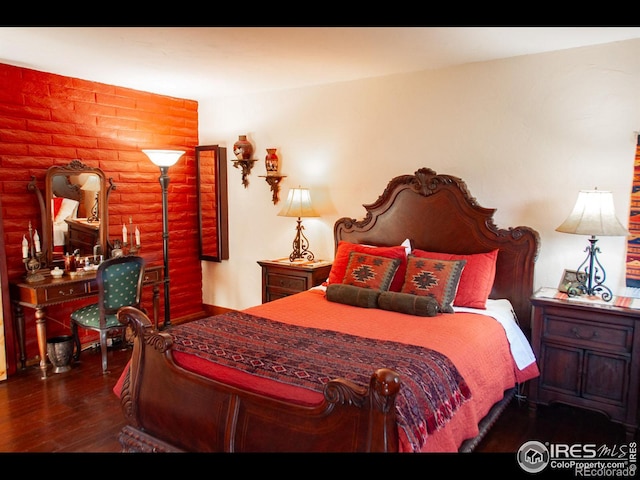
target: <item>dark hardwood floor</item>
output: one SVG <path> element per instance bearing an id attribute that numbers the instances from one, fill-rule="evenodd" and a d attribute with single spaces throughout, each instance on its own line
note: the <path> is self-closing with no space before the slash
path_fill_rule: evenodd
<path id="1" fill-rule="evenodd" d="M 38 366 L 33 366 L 19 372 L 0 384 L 0 452 L 119 452 L 118 433 L 125 424 L 119 401 L 112 391 L 130 355 L 130 350 L 114 348 L 108 352 L 109 372 L 106 376 L 101 373 L 99 350 L 87 350 L 69 372 L 51 375 L 46 379 L 41 379 Z M 604 415 L 560 405 L 539 408 L 535 418 L 530 415 L 526 405 L 513 401 L 477 448 L 476 453 L 514 453 L 524 443 L 530 440 L 557 443 L 626 443 L 622 426 L 607 421 Z"/>

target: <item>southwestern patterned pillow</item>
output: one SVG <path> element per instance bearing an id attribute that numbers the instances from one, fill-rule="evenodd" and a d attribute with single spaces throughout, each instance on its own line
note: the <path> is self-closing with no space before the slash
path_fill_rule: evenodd
<path id="1" fill-rule="evenodd" d="M 349 285 L 383 291 L 387 291 L 401 262 L 399 258 L 391 258 L 366 254 L 367 253 L 351 252 L 342 283 Z"/>
<path id="2" fill-rule="evenodd" d="M 453 313 L 452 303 L 455 297 L 462 272 L 467 260 L 451 260 L 433 259 L 418 257 L 411 255 L 407 257 L 407 270 L 404 283 L 401 292 L 416 295 L 429 296 L 435 298 L 440 307 L 440 311 L 446 313 Z"/>

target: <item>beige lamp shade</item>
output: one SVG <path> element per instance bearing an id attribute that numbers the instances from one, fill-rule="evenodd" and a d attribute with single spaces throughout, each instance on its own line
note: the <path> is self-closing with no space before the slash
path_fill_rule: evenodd
<path id="1" fill-rule="evenodd" d="M 583 235 L 600 236 L 627 236 L 629 232 L 616 217 L 612 193 L 609 191 L 602 191 L 597 190 L 583 190 L 579 192 L 577 200 L 573 210 L 563 223 L 555 229 L 559 232 Z"/>
<path id="2" fill-rule="evenodd" d="M 306 188 L 301 188 L 299 187 L 290 189 L 284 206 L 278 214 L 279 216 L 294 217 L 317 217 L 319 216 L 314 209 L 311 202 L 310 191 Z"/>
<path id="3" fill-rule="evenodd" d="M 185 152 L 178 150 L 142 150 L 150 159 L 153 163 L 159 167 L 170 167 L 174 165 L 178 160 Z"/>
<path id="4" fill-rule="evenodd" d="M 97 192 L 101 190 L 100 178 L 96 175 L 92 175 L 88 175 L 86 180 L 83 184 L 81 188 L 82 190 L 87 191 Z"/>

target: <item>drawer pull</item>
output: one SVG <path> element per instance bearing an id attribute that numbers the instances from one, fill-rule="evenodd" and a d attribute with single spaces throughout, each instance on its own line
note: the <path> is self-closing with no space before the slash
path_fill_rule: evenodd
<path id="1" fill-rule="evenodd" d="M 65 296 L 67 293 L 61 290 L 60 289 L 59 293 L 61 296 Z M 73 288 L 70 288 L 68 292 L 69 295 L 73 295 L 73 292 L 74 294 Z"/>
<path id="2" fill-rule="evenodd" d="M 575 337 L 581 339 L 592 339 L 598 337 L 598 332 L 594 330 L 590 338 L 582 337 L 584 336 L 580 335 L 578 328 L 575 327 L 571 330 Z"/>

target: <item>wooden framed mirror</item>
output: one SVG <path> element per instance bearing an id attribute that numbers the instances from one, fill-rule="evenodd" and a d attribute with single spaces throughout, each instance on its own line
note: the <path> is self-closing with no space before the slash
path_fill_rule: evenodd
<path id="1" fill-rule="evenodd" d="M 52 166 L 46 172 L 44 198 L 35 186 L 35 179 L 29 187 L 39 195 L 42 221 L 42 248 L 44 255 L 43 262 L 50 267 L 58 266 L 63 267 L 65 253 L 72 254 L 77 249 L 82 257 L 98 253 L 108 257 L 108 196 L 111 189 L 115 188 L 110 178 L 108 184 L 104 173 L 101 169 L 87 166 L 79 160 L 72 160 L 67 166 Z"/>
<path id="2" fill-rule="evenodd" d="M 228 223 L 227 176 L 226 161 L 226 148 L 216 145 L 196 146 L 195 151 L 197 174 L 197 194 L 198 206 L 200 259 L 219 262 L 229 258 Z"/>

